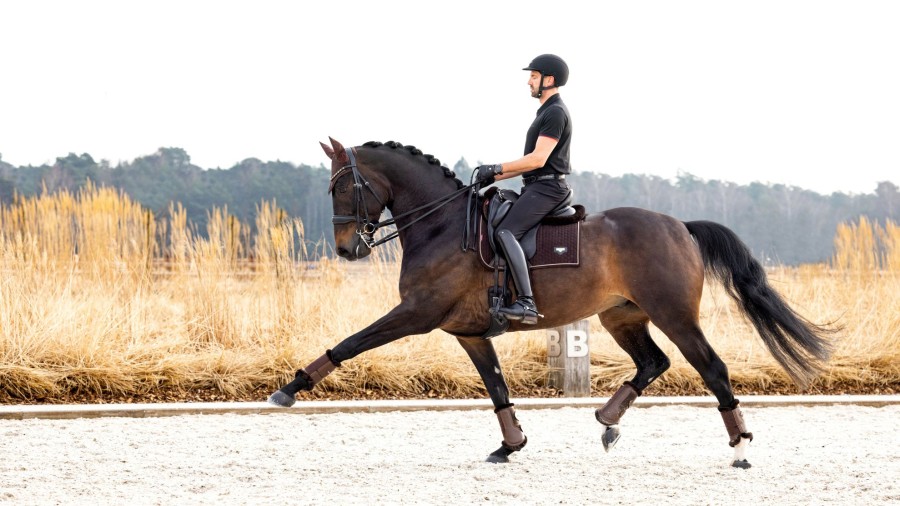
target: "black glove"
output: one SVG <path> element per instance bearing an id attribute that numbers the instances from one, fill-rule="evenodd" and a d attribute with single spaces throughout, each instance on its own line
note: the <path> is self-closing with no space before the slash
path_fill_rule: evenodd
<path id="1" fill-rule="evenodd" d="M 501 174 L 502 174 L 502 164 L 493 164 L 491 165 L 481 165 L 476 168 L 477 173 L 475 181 L 484 185 L 489 185 L 495 182 L 495 176 Z"/>

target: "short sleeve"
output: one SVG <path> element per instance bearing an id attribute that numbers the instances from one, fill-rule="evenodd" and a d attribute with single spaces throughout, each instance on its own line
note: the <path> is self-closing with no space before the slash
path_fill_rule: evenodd
<path id="1" fill-rule="evenodd" d="M 564 109 L 557 107 L 552 107 L 543 115 L 539 132 L 539 136 L 549 137 L 558 140 L 561 138 L 566 126 L 566 115 Z"/>

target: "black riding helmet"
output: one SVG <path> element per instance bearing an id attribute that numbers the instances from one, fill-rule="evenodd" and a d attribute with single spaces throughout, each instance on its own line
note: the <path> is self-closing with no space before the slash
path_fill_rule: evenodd
<path id="1" fill-rule="evenodd" d="M 543 78 L 549 75 L 554 77 L 555 88 L 566 84 L 569 74 L 568 66 L 564 60 L 558 56 L 551 54 L 542 54 L 533 59 L 529 65 L 522 70 L 535 71 L 541 73 L 541 78 L 538 93 L 539 98 L 544 89 L 543 82 Z"/>

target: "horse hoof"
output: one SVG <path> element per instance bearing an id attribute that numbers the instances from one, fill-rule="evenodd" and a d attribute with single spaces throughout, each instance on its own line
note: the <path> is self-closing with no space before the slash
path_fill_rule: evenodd
<path id="1" fill-rule="evenodd" d="M 283 407 L 290 407 L 294 405 L 296 401 L 295 396 L 290 396 L 286 394 L 280 390 L 278 390 L 269 396 L 267 400 L 268 403 L 276 406 Z"/>
<path id="2" fill-rule="evenodd" d="M 745 459 L 741 460 L 736 460 L 732 462 L 731 466 L 737 468 L 744 469 L 748 469 L 752 467 L 750 463 Z"/>
<path id="3" fill-rule="evenodd" d="M 509 459 L 508 456 L 514 452 L 504 447 L 502 447 L 490 454 L 486 460 L 486 462 L 493 463 L 509 463 Z"/>
<path id="4" fill-rule="evenodd" d="M 605 451 L 608 452 L 616 445 L 620 437 L 620 432 L 619 427 L 616 423 L 616 425 L 606 426 L 606 429 L 602 437 L 602 441 Z"/>

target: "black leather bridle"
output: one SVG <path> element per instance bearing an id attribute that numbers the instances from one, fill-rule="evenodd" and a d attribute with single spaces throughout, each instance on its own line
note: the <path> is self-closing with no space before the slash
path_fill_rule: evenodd
<path id="1" fill-rule="evenodd" d="M 328 192 L 332 193 L 338 180 L 349 172 L 353 175 L 353 183 L 355 215 L 333 215 L 332 220 L 333 225 L 356 223 L 356 233 L 367 247 L 371 249 L 386 242 L 398 237 L 400 232 L 433 213 L 474 187 L 481 186 L 477 183 L 468 185 L 438 199 L 384 221 L 370 218 L 366 201 L 366 189 L 381 206 L 382 211 L 386 208 L 386 204 L 378 195 L 370 184 L 360 172 L 356 160 L 353 148 L 345 148 L 348 159 L 348 164 L 344 166 L 331 177 Z M 387 226 L 396 225 L 396 220 L 406 218 L 414 213 L 428 209 L 425 213 L 375 242 L 373 235 L 378 229 Z"/>
<path id="2" fill-rule="evenodd" d="M 356 222 L 357 228 L 356 233 L 365 244 L 370 248 L 374 247 L 373 235 L 381 225 L 377 218 L 374 220 L 370 219 L 364 190 L 367 189 L 381 206 L 382 212 L 386 205 L 383 200 L 379 197 L 370 184 L 359 171 L 352 148 L 347 148 L 348 164 L 344 166 L 331 177 L 329 185 L 329 193 L 333 193 L 337 181 L 349 170 L 352 174 L 354 180 L 353 184 L 355 215 L 333 215 L 331 222 L 335 225 Z"/>

